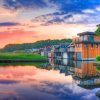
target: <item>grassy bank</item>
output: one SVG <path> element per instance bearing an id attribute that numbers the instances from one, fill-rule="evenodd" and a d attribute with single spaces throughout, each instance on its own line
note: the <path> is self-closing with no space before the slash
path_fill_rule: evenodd
<path id="1" fill-rule="evenodd" d="M 34 54 L 30 53 L 32 54 L 22 53 L 0 53 L 0 61 L 45 61 L 47 58 L 38 54 Z"/>

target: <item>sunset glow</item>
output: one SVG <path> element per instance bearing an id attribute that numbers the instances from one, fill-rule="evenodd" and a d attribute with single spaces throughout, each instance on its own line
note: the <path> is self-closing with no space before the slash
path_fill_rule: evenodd
<path id="1" fill-rule="evenodd" d="M 78 0 L 34 0 L 0 0 L 0 47 L 3 47 L 8 44 L 23 43 L 32 43 L 39 40 L 51 39 L 55 39 L 72 38 L 74 35 L 75 37 L 77 33 L 85 31 L 95 31 L 97 23 L 98 24 L 99 24 L 100 16 L 100 2 L 97 0 L 88 0 L 88 2 L 86 2 L 87 0 L 82 1 Z M 82 6 L 84 3 L 84 7 Z M 91 15 L 91 19 L 90 17 Z"/>

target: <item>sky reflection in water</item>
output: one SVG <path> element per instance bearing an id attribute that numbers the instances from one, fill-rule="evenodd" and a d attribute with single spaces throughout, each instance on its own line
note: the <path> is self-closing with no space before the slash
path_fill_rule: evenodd
<path id="1" fill-rule="evenodd" d="M 74 80 L 73 80 L 71 75 L 67 76 L 64 75 L 66 74 L 62 74 L 58 71 L 60 70 L 49 70 L 36 68 L 35 66 L 15 66 L 17 67 L 13 66 L 3 67 L 4 66 L 0 67 L 0 100 L 98 100 L 96 96 L 95 97 L 95 92 L 99 89 L 87 90 L 85 89 L 80 87 L 75 84 Z"/>

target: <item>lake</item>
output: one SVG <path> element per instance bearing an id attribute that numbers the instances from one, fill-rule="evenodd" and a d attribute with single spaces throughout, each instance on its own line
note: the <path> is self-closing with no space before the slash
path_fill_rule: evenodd
<path id="1" fill-rule="evenodd" d="M 10 64 L 0 64 L 0 100 L 99 100 L 99 99 L 96 95 L 96 94 L 100 89 L 100 80 L 99 76 L 100 76 L 99 70 L 97 70 L 96 66 L 93 65 L 93 62 L 89 62 L 73 61 L 69 61 L 66 59 L 61 59 L 57 60 L 49 59 L 49 62 L 47 62 L 43 64 L 38 63 L 38 64 L 27 63 L 21 64 L 23 63 L 19 63 L 15 64 L 16 63 Z"/>

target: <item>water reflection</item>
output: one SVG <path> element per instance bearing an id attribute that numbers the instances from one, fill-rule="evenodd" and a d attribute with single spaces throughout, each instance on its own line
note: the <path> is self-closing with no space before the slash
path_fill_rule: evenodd
<path id="1" fill-rule="evenodd" d="M 97 69 L 97 66 L 94 65 L 94 62 L 84 61 L 85 62 L 79 61 L 67 61 L 67 59 L 63 59 L 58 59 L 60 60 L 54 60 L 54 64 L 51 64 L 51 65 L 54 70 L 56 66 L 56 69 L 58 69 L 60 73 L 64 73 L 66 75 L 72 75 L 73 79 L 74 81 L 75 79 L 76 84 L 77 82 L 79 86 L 86 88 L 91 88 L 100 87 L 100 80 L 99 76 L 100 78 L 100 73 Z M 64 62 L 66 61 L 66 66 L 63 62 L 63 60 L 64 60 Z M 51 63 L 51 61 L 49 58 L 49 63 Z"/>
<path id="2" fill-rule="evenodd" d="M 78 84 L 76 85 L 78 86 L 85 89 L 92 89 L 99 88 L 100 86 L 100 73 L 99 69 L 100 71 L 100 65 L 99 67 L 95 65 L 94 66 L 94 62 L 87 61 L 81 62 L 83 61 L 66 61 L 66 66 L 64 63 L 63 65 L 63 60 L 67 60 L 65 59 L 60 59 L 62 60 L 57 60 L 54 62 L 54 66 L 58 67 L 58 69 L 60 73 L 64 73 L 66 75 L 71 75 L 73 79 L 74 83 Z M 50 61 L 49 59 L 49 63 L 51 63 Z"/>
<path id="3" fill-rule="evenodd" d="M 69 61 L 66 59 L 56 59 L 58 60 L 49 59 L 49 62 L 47 62 L 44 64 L 29 64 L 22 66 L 23 64 L 12 65 L 10 64 L 5 67 L 5 66 L 1 65 L 0 70 L 0 100 L 98 100 L 98 99 L 95 94 L 98 90 L 99 91 L 100 82 L 99 77 L 99 72 L 94 65 L 93 62 L 83 62 Z"/>

